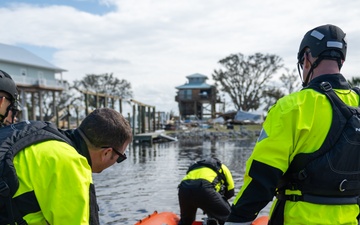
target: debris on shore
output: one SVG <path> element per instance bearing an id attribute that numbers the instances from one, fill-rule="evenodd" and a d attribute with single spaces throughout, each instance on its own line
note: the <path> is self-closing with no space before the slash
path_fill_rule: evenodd
<path id="1" fill-rule="evenodd" d="M 255 130 L 251 130 L 244 128 L 240 127 L 240 129 L 231 129 L 227 130 L 221 129 L 209 129 L 195 128 L 183 130 L 179 130 L 174 132 L 168 133 L 168 135 L 178 139 L 179 141 L 204 140 L 231 140 L 252 139 L 256 139 L 259 135 L 260 131 L 259 129 Z"/>

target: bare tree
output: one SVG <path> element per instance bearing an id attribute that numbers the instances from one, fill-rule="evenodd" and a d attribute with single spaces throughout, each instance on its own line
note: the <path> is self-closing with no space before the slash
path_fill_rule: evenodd
<path id="1" fill-rule="evenodd" d="M 75 101 L 74 95 L 73 95 L 68 91 L 64 91 L 60 93 L 56 99 L 55 106 L 53 101 L 49 101 L 52 99 L 52 92 L 44 92 L 43 95 L 43 101 L 42 103 L 44 116 L 44 120 L 50 120 L 54 119 L 56 112 L 55 113 L 54 109 L 62 109 L 66 107 L 68 105 L 72 104 L 73 101 Z"/>
<path id="2" fill-rule="evenodd" d="M 295 91 L 296 91 L 300 90 L 301 86 L 301 84 L 299 76 L 296 71 L 296 69 L 293 69 L 291 73 L 288 68 L 285 68 L 286 73 L 283 73 L 280 78 L 284 86 L 284 88 L 289 92 L 286 94 L 289 94 Z"/>
<path id="3" fill-rule="evenodd" d="M 133 92 L 132 94 L 131 85 L 128 81 L 114 77 L 112 73 L 110 74 L 106 73 L 98 75 L 94 74 L 89 74 L 85 76 L 82 80 L 78 81 L 78 80 L 74 81 L 74 85 L 72 87 L 79 91 L 83 91 L 92 92 L 98 94 L 105 94 L 111 96 L 116 96 L 120 98 L 132 98 Z M 96 105 L 96 100 L 94 96 L 89 96 L 89 105 L 95 107 Z M 100 98 L 100 104 L 104 102 L 104 98 Z"/>
<path id="4" fill-rule="evenodd" d="M 360 87 L 360 77 L 353 77 L 349 80 L 348 81 L 352 87 Z"/>
<path id="5" fill-rule="evenodd" d="M 267 111 L 268 111 L 270 107 L 276 103 L 276 101 L 284 96 L 284 94 L 279 88 L 273 87 L 268 87 L 270 88 L 265 88 L 265 90 L 263 92 L 262 101 L 262 105 L 264 105 L 264 110 Z"/>
<path id="6" fill-rule="evenodd" d="M 240 53 L 236 54 L 233 54 L 219 61 L 219 62 L 225 69 L 214 70 L 212 77 L 215 82 L 215 85 L 220 88 L 220 90 L 228 94 L 237 110 L 242 109 L 243 111 L 256 110 L 260 107 L 263 89 L 267 83 L 278 70 L 283 67 L 282 60 L 279 56 L 268 54 L 256 53 L 247 57 Z"/>

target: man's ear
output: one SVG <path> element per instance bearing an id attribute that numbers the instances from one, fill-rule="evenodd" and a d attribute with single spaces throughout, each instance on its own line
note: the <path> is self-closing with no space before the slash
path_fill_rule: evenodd
<path id="1" fill-rule="evenodd" d="M 305 51 L 304 54 L 304 68 L 309 69 L 311 67 L 310 54 L 308 51 Z"/>
<path id="2" fill-rule="evenodd" d="M 112 148 L 108 147 L 110 148 L 103 148 L 101 152 L 101 157 L 102 161 L 104 161 L 112 157 Z"/>

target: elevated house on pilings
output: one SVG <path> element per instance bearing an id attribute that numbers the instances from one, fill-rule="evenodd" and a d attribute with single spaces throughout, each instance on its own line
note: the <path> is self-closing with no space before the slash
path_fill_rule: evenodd
<path id="1" fill-rule="evenodd" d="M 37 120 L 35 119 L 43 120 L 43 112 L 42 99 L 44 92 L 51 92 L 53 97 L 52 98 L 54 108 L 52 112 L 56 112 L 55 106 L 57 105 L 56 100 L 56 94 L 60 95 L 61 92 L 65 90 L 66 86 L 62 79 L 62 74 L 65 70 L 55 66 L 30 52 L 22 48 L 10 45 L 2 44 L 0 42 L 0 69 L 11 75 L 18 88 L 20 97 L 20 101 L 23 107 L 20 117 L 21 120 Z M 28 106 L 26 103 L 26 94 L 31 93 L 31 102 Z M 60 74 L 60 79 L 56 79 L 56 74 Z M 36 97 L 39 98 L 37 102 L 35 101 Z"/>
<path id="2" fill-rule="evenodd" d="M 175 87 L 178 89 L 177 96 L 175 97 L 175 101 L 178 102 L 179 109 L 179 113 L 182 119 L 186 119 L 190 116 L 195 116 L 200 120 L 207 116 L 211 118 L 216 118 L 216 104 L 221 103 L 217 95 L 217 91 L 215 86 L 207 84 L 206 81 L 208 77 L 201 74 L 198 73 L 187 76 L 188 82 L 183 85 Z"/>
<path id="3" fill-rule="evenodd" d="M 56 124 L 62 128 L 71 128 L 70 118 L 73 117 L 70 113 L 71 109 L 75 111 L 76 119 L 76 126 L 80 124 L 79 110 L 85 110 L 85 116 L 90 113 L 90 109 L 88 99 L 90 95 L 95 97 L 95 107 L 109 107 L 115 109 L 118 100 L 119 112 L 122 113 L 122 104 L 124 99 L 118 96 L 113 96 L 108 94 L 94 93 L 86 91 L 81 91 L 85 98 L 85 107 L 79 107 L 72 105 L 67 105 L 67 107 L 62 109 L 57 108 L 58 103 L 57 100 L 62 91 L 66 91 L 68 87 L 66 82 L 62 78 L 62 74 L 65 70 L 55 66 L 30 52 L 22 48 L 10 45 L 0 44 L 0 69 L 10 74 L 19 89 L 20 101 L 23 107 L 19 120 L 44 120 L 43 115 L 43 108 L 42 103 L 43 95 L 46 91 L 52 93 L 52 100 L 55 114 L 51 120 L 56 120 Z M 132 103 L 132 120 L 129 113 L 129 121 L 131 121 L 135 130 L 135 123 L 138 129 L 133 131 L 135 133 L 143 133 L 147 131 L 154 131 L 157 125 L 155 121 L 155 106 L 151 106 L 132 99 L 127 101 Z M 26 95 L 31 93 L 31 98 L 30 102 L 26 102 Z"/>

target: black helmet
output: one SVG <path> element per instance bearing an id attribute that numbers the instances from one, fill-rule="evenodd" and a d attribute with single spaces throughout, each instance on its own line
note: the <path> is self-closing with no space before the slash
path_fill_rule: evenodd
<path id="1" fill-rule="evenodd" d="M 0 71 L 0 91 L 3 91 L 8 93 L 12 98 L 12 102 L 16 102 L 14 101 L 18 99 L 18 93 L 17 88 L 14 81 L 13 80 L 10 75 L 5 72 L 1 70 Z"/>
<path id="2" fill-rule="evenodd" d="M 297 57 L 299 63 L 301 63 L 304 52 L 306 48 L 310 48 L 311 54 L 313 57 L 317 57 L 322 56 L 328 59 L 340 59 L 345 60 L 346 57 L 347 43 L 345 39 L 346 34 L 338 27 L 334 25 L 327 24 L 322 26 L 317 27 L 309 31 L 305 34 L 303 39 L 300 45 L 299 51 Z"/>

